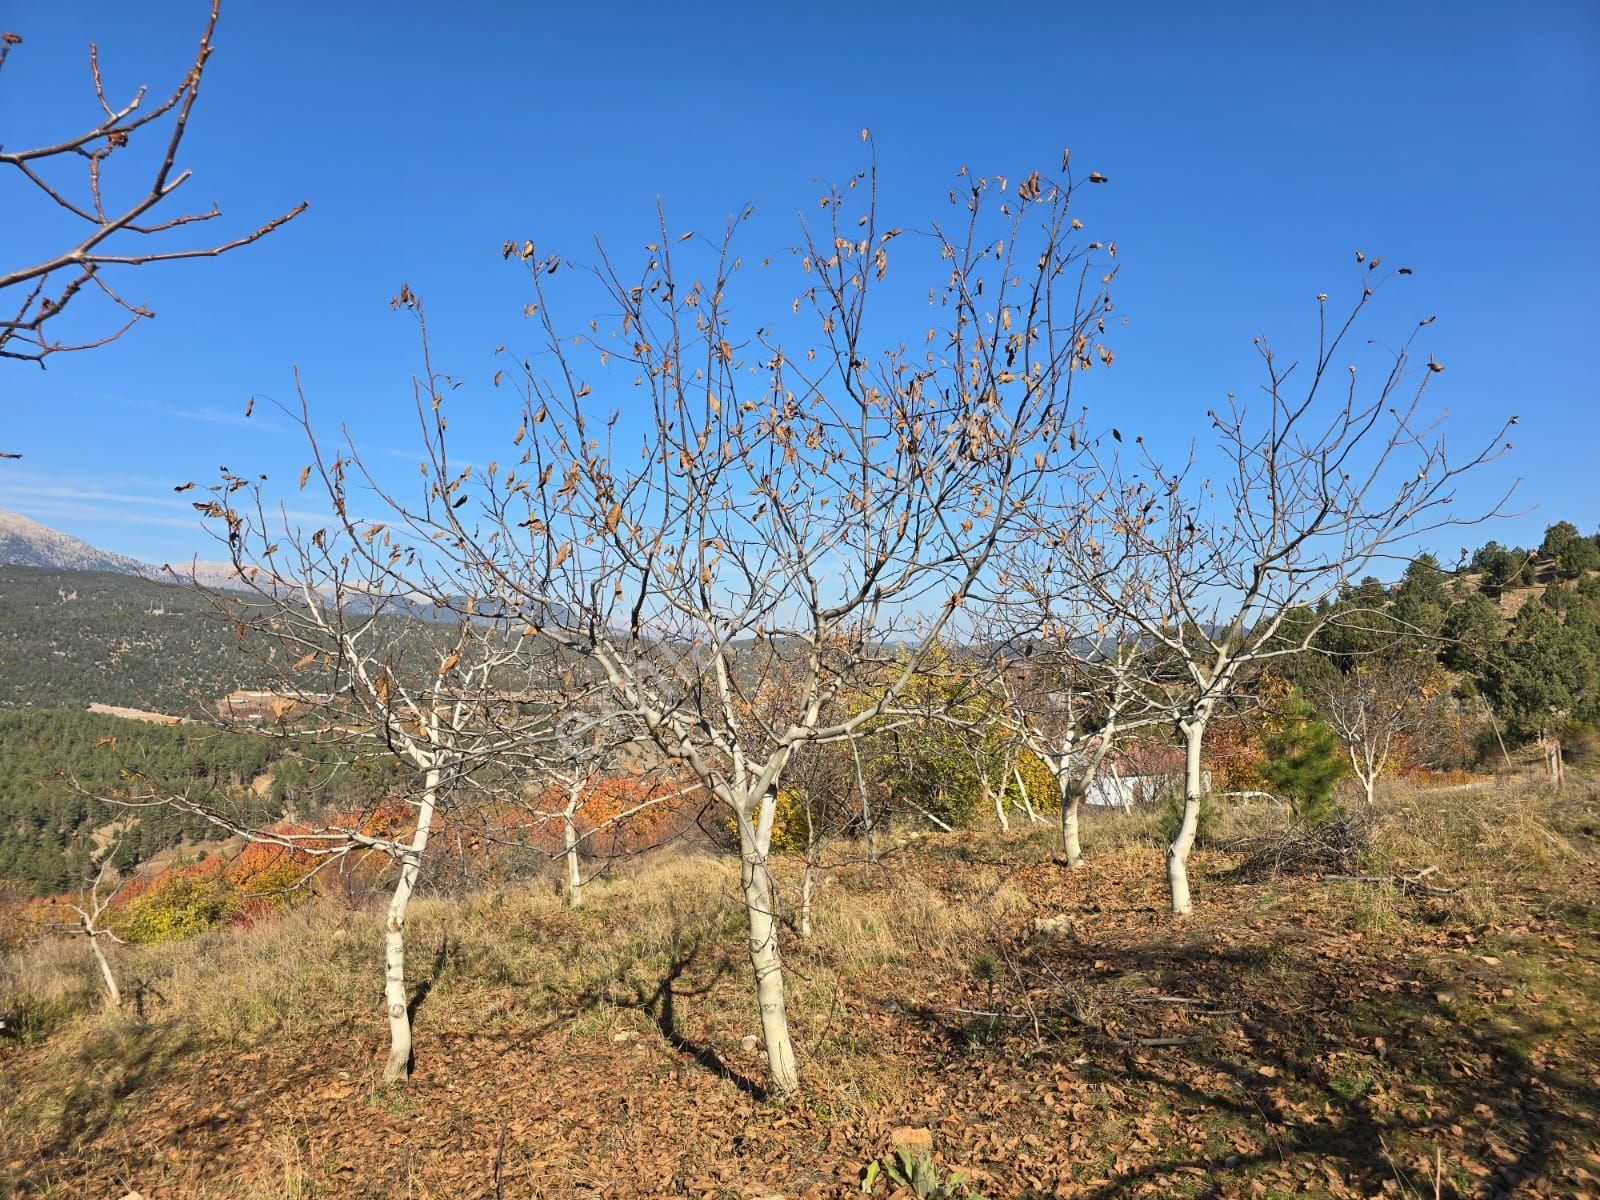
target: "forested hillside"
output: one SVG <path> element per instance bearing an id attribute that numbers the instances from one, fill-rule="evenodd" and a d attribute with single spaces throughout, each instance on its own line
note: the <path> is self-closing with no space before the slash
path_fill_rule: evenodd
<path id="1" fill-rule="evenodd" d="M 362 765 L 351 771 L 317 773 L 318 747 L 258 734 L 229 732 L 198 724 L 167 726 L 72 710 L 0 711 L 0 882 L 34 894 L 56 893 L 82 884 L 92 858 L 115 845 L 115 864 L 124 870 L 180 843 L 219 839 L 223 832 L 203 819 L 164 806 L 122 810 L 95 798 L 128 790 L 132 779 L 184 790 L 247 823 L 269 822 L 290 814 L 371 801 L 385 789 L 381 766 Z"/>
<path id="2" fill-rule="evenodd" d="M 0 707 L 83 707 L 96 702 L 182 714 L 194 714 L 199 704 L 258 681 L 259 671 L 227 626 L 213 616 L 204 598 L 184 589 L 124 574 L 0 566 Z"/>
<path id="3" fill-rule="evenodd" d="M 90 833 L 126 816 L 92 797 L 125 786 L 124 776 L 133 770 L 160 779 L 190 784 L 221 795 L 247 796 L 249 783 L 285 754 L 285 744 L 264 736 L 226 733 L 200 726 L 163 726 L 76 711 L 0 711 L 0 878 L 43 892 L 60 891 L 78 882 L 94 850 Z M 127 832 L 119 837 L 118 864 L 135 862 L 179 840 L 215 839 L 220 833 L 202 820 L 158 807 L 126 818 Z M 248 806 L 260 817 L 275 805 L 269 793 Z"/>

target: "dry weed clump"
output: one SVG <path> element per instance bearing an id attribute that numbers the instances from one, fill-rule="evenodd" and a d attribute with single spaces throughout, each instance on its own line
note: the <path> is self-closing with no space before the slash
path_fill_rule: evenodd
<path id="1" fill-rule="evenodd" d="M 1580 808 L 1596 811 L 1595 795 L 1578 793 L 1569 798 L 1551 797 L 1535 784 L 1501 779 L 1473 788 L 1443 792 L 1396 787 L 1374 809 L 1375 866 L 1396 871 L 1415 870 L 1431 865 L 1457 882 L 1470 883 L 1491 874 L 1498 880 L 1534 880 L 1577 861 L 1582 854 L 1558 825 Z"/>
<path id="2" fill-rule="evenodd" d="M 93 1006 L 99 988 L 94 976 L 95 968 L 87 946 L 80 939 L 44 938 L 0 956 L 0 1019 L 4 1019 L 7 1035 L 31 1039 L 45 1035 Z"/>
<path id="3" fill-rule="evenodd" d="M 1337 817 L 1320 823 L 1293 822 L 1270 833 L 1239 836 L 1224 843 L 1225 849 L 1240 858 L 1228 873 L 1228 878 L 1235 881 L 1254 882 L 1281 875 L 1334 875 L 1357 873 L 1364 867 L 1371 845 L 1372 824 L 1367 814 L 1357 813 Z"/>

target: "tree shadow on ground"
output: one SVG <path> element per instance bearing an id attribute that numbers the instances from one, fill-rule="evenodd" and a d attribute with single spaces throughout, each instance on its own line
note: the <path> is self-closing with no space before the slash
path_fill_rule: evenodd
<path id="1" fill-rule="evenodd" d="M 1197 1195 L 1233 1194 L 1253 1170 L 1287 1168 L 1314 1179 L 1331 1172 L 1364 1195 L 1387 1188 L 1433 1193 L 1434 1180 L 1407 1178 L 1413 1160 L 1442 1153 L 1441 1197 L 1518 1194 L 1536 1181 L 1564 1193 L 1559 1171 L 1600 1145 L 1600 1094 L 1571 1031 L 1541 1007 L 1509 1005 L 1491 984 L 1406 951 L 1404 945 L 1325 948 L 1295 929 L 1283 937 L 1154 939 L 1139 945 L 1020 938 L 1009 953 L 1028 989 L 974 1003 L 966 1013 L 917 1008 L 906 1010 L 957 1054 L 1028 1052 L 1076 1057 L 1096 1045 L 1100 1062 L 1083 1072 L 1187 1114 L 1209 1114 L 1215 1131 L 1244 1134 L 1254 1148 L 1227 1155 L 1176 1153 L 1115 1171 L 1101 1171 L 1089 1198 L 1110 1200 L 1205 1172 L 1207 1185 Z"/>
<path id="2" fill-rule="evenodd" d="M 174 1024 L 155 1026 L 129 1022 L 88 1035 L 78 1051 L 73 1078 L 62 1094 L 60 1119 L 53 1134 L 29 1150 L 30 1163 L 43 1165 L 95 1140 L 109 1129 L 128 1099 L 161 1077 L 193 1047 L 193 1039 Z M 2 1169 L 0 1183 L 8 1182 Z"/>
<path id="3" fill-rule="evenodd" d="M 770 1097 L 768 1089 L 732 1067 L 710 1046 L 687 1036 L 680 1026 L 677 1003 L 682 999 L 707 996 L 734 966 L 726 954 L 719 954 L 708 964 L 702 960 L 702 940 L 697 936 L 684 941 L 675 934 L 668 959 L 658 978 L 650 982 L 627 980 L 632 996 L 621 997 L 609 986 L 588 990 L 577 998 L 577 1007 L 581 1010 L 612 1006 L 636 1009 L 648 1017 L 668 1045 L 709 1072 L 727 1080 L 753 1099 L 763 1102 Z M 686 978 L 702 965 L 710 975 L 696 986 L 685 985 Z"/>
<path id="4" fill-rule="evenodd" d="M 441 977 L 450 957 L 450 943 L 447 935 L 442 937 L 433 959 L 431 971 L 427 978 L 419 981 L 412 993 L 407 1006 L 408 1020 L 415 1021 L 418 1012 L 429 996 Z"/>
<path id="5" fill-rule="evenodd" d="M 434 956 L 431 972 L 427 978 L 419 981 L 413 991 L 407 1005 L 407 1021 L 414 1026 L 419 1010 L 426 1001 L 442 975 L 449 960 L 450 946 L 448 935 L 443 935 Z M 407 1062 L 408 1075 L 416 1070 L 416 1047 L 413 1039 L 413 1046 Z"/>

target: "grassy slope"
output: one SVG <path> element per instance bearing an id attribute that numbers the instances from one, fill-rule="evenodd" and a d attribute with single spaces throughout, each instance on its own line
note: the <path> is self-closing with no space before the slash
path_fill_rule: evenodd
<path id="1" fill-rule="evenodd" d="M 420 991 L 417 1077 L 402 1091 L 375 1085 L 381 1046 L 376 917 L 326 908 L 249 932 L 124 953 L 122 971 L 148 982 L 144 1022 L 91 1011 L 82 946 L 44 948 L 4 965 L 0 1002 L 54 1006 L 54 1033 L 0 1049 L 0 1187 L 22 1195 L 335 1196 L 851 1195 L 893 1125 L 930 1126 L 939 1156 L 989 1196 L 1418 1195 L 1578 1194 L 1600 1191 L 1600 922 L 1600 812 L 1593 792 L 1555 804 L 1528 794 L 1400 796 L 1385 807 L 1371 867 L 1376 873 L 1431 864 L 1460 894 L 1429 898 L 1362 883 L 1285 878 L 1262 886 L 1223 883 L 1224 851 L 1199 854 L 1196 918 L 1180 927 L 1163 915 L 1158 850 L 1144 822 L 1095 814 L 1089 869 L 1072 875 L 1051 863 L 1045 833 L 927 837 L 901 852 L 888 875 L 853 867 L 828 878 L 811 943 L 791 941 L 792 1007 L 807 1089 L 790 1102 L 764 1099 L 759 1052 L 740 1045 L 754 1027 L 732 869 L 710 859 L 677 859 L 592 890 L 592 908 L 570 914 L 549 895 L 524 891 L 425 901 L 411 926 Z M 1032 919 L 1064 914 L 1071 930 L 1038 935 Z M 1123 1043 L 1147 1038 L 1185 1039 L 1175 1047 Z"/>

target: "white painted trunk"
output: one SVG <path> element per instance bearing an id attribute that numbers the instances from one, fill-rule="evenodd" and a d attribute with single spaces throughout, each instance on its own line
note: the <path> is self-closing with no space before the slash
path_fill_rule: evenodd
<path id="1" fill-rule="evenodd" d="M 759 818 L 746 809 L 739 822 L 742 861 L 741 882 L 747 914 L 750 956 L 772 1088 L 783 1095 L 797 1091 L 800 1082 L 787 1020 L 780 946 L 776 890 L 768 866 L 772 813 L 777 801 L 775 786 L 762 800 Z"/>
<path id="2" fill-rule="evenodd" d="M 1172 909 L 1175 916 L 1184 917 L 1193 912 L 1187 870 L 1187 861 L 1195 839 L 1203 793 L 1203 779 L 1201 769 L 1201 753 L 1205 728 L 1204 717 L 1182 726 L 1185 737 L 1185 788 L 1182 818 L 1179 829 L 1167 851 L 1167 871 Z"/>
<path id="3" fill-rule="evenodd" d="M 1363 789 L 1365 801 L 1368 807 L 1372 806 L 1375 802 L 1376 786 L 1378 775 L 1376 770 L 1357 770 L 1357 778 Z"/>
<path id="4" fill-rule="evenodd" d="M 576 908 L 581 906 L 583 886 L 581 866 L 578 853 L 578 840 L 576 824 L 571 810 L 564 813 L 563 822 L 565 860 L 567 879 L 566 899 L 569 907 Z"/>
<path id="5" fill-rule="evenodd" d="M 423 796 L 410 844 L 400 855 L 401 868 L 387 911 L 385 927 L 385 1000 L 391 1040 L 390 1050 L 383 1074 L 384 1083 L 403 1081 L 409 1074 L 412 1051 L 412 1036 L 405 973 L 405 925 L 409 904 L 414 892 L 436 809 L 441 775 L 437 768 L 426 772 Z"/>
<path id="6" fill-rule="evenodd" d="M 1080 837 L 1080 809 L 1081 795 L 1072 787 L 1069 774 L 1064 771 L 1057 778 L 1060 794 L 1060 807 L 1062 850 L 1069 868 L 1076 869 L 1082 865 L 1082 855 Z"/>
<path id="7" fill-rule="evenodd" d="M 852 740 L 851 749 L 855 769 L 860 800 L 865 843 L 869 862 L 877 864 L 878 856 L 874 818 L 858 749 Z"/>
<path id="8" fill-rule="evenodd" d="M 992 793 L 994 806 L 1000 828 L 1004 831 L 1009 832 L 1009 821 L 1004 809 L 1004 799 L 1005 789 L 1003 785 L 1000 791 Z"/>
<path id="9" fill-rule="evenodd" d="M 1046 823 L 1031 803 L 1031 798 L 1019 768 L 1014 766 L 1012 776 L 1017 786 L 1019 797 L 1024 811 L 1032 824 Z"/>
<path id="10" fill-rule="evenodd" d="M 1564 786 L 1564 757 L 1559 737 L 1545 733 L 1541 739 L 1544 749 L 1547 778 L 1553 789 L 1559 793 Z"/>
<path id="11" fill-rule="evenodd" d="M 91 931 L 88 935 L 92 951 L 108 994 L 109 999 L 113 1007 L 121 1007 L 121 993 L 112 968 L 101 944 L 100 936 Z"/>

